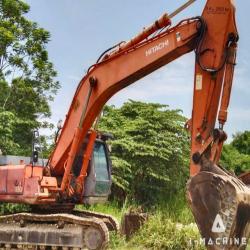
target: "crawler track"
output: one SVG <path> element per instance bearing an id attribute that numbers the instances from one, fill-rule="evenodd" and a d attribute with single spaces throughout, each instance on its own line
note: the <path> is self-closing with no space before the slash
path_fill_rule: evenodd
<path id="1" fill-rule="evenodd" d="M 19 213 L 15 214 L 0 216 L 0 249 L 10 250 L 11 249 L 43 249 L 45 250 L 50 249 L 52 250 L 57 249 L 68 250 L 72 249 L 76 250 L 85 249 L 105 249 L 109 240 L 109 233 L 106 224 L 100 219 L 93 217 L 88 217 L 78 216 L 71 214 L 55 214 L 49 215 L 29 213 Z"/>
<path id="2" fill-rule="evenodd" d="M 102 213 L 84 210 L 73 210 L 72 213 L 73 214 L 77 216 L 84 217 L 90 217 L 88 218 L 94 217 L 98 219 L 101 219 L 106 225 L 109 231 L 113 231 L 118 232 L 120 228 L 119 229 L 119 224 L 116 218 L 113 217 L 113 216 Z"/>
<path id="3" fill-rule="evenodd" d="M 108 228 L 109 231 L 114 231 L 118 232 L 119 230 L 119 224 L 116 218 L 113 217 L 113 216 L 102 213 L 86 210 L 84 210 L 74 209 L 75 205 L 73 204 L 62 204 L 64 205 L 59 204 L 55 204 L 53 205 L 37 206 L 37 205 L 32 207 L 32 212 L 39 214 L 53 214 L 62 213 L 71 214 L 85 218 L 89 218 L 93 217 L 97 218 L 101 220 L 105 223 Z"/>

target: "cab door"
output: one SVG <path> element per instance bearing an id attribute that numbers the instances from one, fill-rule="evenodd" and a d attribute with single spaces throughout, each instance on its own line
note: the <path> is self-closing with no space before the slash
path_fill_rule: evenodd
<path id="1" fill-rule="evenodd" d="M 106 144 L 102 142 L 96 141 L 93 152 L 92 162 L 95 174 L 95 179 L 96 183 L 95 188 L 95 195 L 98 196 L 105 196 L 109 195 L 111 187 L 111 162 L 109 158 L 107 145 Z"/>
<path id="2" fill-rule="evenodd" d="M 101 203 L 106 202 L 111 191 L 111 186 L 112 182 L 111 177 L 111 161 L 109 157 L 109 153 L 108 148 L 105 142 L 101 140 L 97 139 L 95 143 L 91 160 L 88 167 L 87 176 L 85 180 L 84 197 L 84 203 L 87 204 Z"/>

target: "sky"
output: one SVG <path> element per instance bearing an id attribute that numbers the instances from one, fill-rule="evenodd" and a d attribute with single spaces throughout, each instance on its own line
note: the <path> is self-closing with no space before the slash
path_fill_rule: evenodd
<path id="1" fill-rule="evenodd" d="M 55 125 L 59 119 L 64 119 L 79 81 L 85 74 L 89 66 L 93 64 L 104 50 L 123 40 L 128 40 L 154 21 L 165 12 L 171 13 L 187 0 L 104 0 L 25 0 L 31 7 L 27 17 L 49 31 L 51 35 L 51 39 L 47 47 L 50 59 L 53 63 L 58 73 L 57 79 L 61 82 L 61 88 L 51 105 L 52 115 L 51 120 Z M 191 52 L 145 77 L 121 91 L 109 100 L 108 104 L 112 104 L 119 107 L 129 99 L 150 102 L 155 102 L 169 105 L 173 109 L 181 109 L 186 117 L 191 117 L 194 70 L 194 53 Z M 238 30 L 240 36 L 238 54 L 233 88 L 229 110 L 228 121 L 225 127 L 230 139 L 238 131 L 250 130 L 250 47 L 250 30 L 248 26 L 249 18 L 250 0 L 236 0 L 237 13 L 236 14 Z M 173 19 L 173 24 L 185 18 L 201 15 L 206 0 L 197 0 L 194 4 Z"/>

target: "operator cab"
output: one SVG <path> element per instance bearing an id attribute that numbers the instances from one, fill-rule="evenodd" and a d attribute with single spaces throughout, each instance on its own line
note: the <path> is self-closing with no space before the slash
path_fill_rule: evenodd
<path id="1" fill-rule="evenodd" d="M 111 192 L 111 186 L 112 182 L 111 177 L 111 168 L 112 170 L 111 161 L 109 155 L 110 151 L 106 141 L 112 138 L 112 135 L 108 134 L 100 134 L 96 140 L 95 143 L 91 160 L 90 161 L 87 173 L 87 177 L 85 178 L 84 195 L 84 204 L 88 204 L 103 203 L 107 201 L 108 197 Z M 73 172 L 76 177 L 79 176 L 80 170 L 82 165 L 83 153 L 85 150 L 88 140 L 84 141 L 80 154 L 77 157 L 73 166 Z"/>

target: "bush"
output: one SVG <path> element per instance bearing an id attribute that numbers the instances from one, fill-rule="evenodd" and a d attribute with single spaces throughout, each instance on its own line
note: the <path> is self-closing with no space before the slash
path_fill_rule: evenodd
<path id="1" fill-rule="evenodd" d="M 235 172 L 237 176 L 238 175 L 244 172 L 249 171 L 250 167 L 250 131 L 246 131 L 241 133 L 236 133 L 236 135 L 233 135 L 233 140 L 231 143 L 224 146 L 223 149 L 220 162 L 222 166 L 223 166 L 230 170 Z"/>
<path id="2" fill-rule="evenodd" d="M 22 204 L 6 203 L 0 203 L 0 215 L 12 213 L 25 212 L 30 211 L 30 206 L 28 205 Z"/>
<path id="3" fill-rule="evenodd" d="M 158 211 L 155 215 L 151 216 L 148 221 L 136 235 L 132 238 L 128 244 L 128 246 L 133 247 L 140 246 L 140 248 L 151 249 L 167 249 L 172 250 L 201 249 L 205 249 L 203 246 L 193 245 L 189 242 L 200 239 L 200 235 L 196 225 L 193 223 L 186 225 L 174 222 L 173 220 L 167 217 L 162 211 Z"/>

